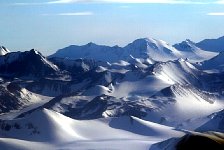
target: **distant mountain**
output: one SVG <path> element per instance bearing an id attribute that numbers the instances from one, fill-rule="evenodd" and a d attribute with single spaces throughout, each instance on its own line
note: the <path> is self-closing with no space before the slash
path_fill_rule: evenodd
<path id="1" fill-rule="evenodd" d="M 186 58 L 191 59 L 189 60 L 199 61 L 197 62 L 209 59 L 217 55 L 217 53 L 213 52 L 206 51 L 201 49 L 202 48 L 197 47 L 196 43 L 192 42 L 192 41 L 188 39 L 180 43 L 174 45 L 175 48 L 181 51 L 183 57 Z"/>
<path id="2" fill-rule="evenodd" d="M 219 52 L 224 51 L 224 36 L 221 37 L 216 39 L 207 39 L 203 40 L 195 45 L 197 45 L 197 46 L 204 50 L 216 52 Z"/>
<path id="3" fill-rule="evenodd" d="M 39 77 L 48 76 L 57 72 L 58 71 L 59 71 L 58 67 L 50 62 L 39 52 L 33 49 L 33 50 L 28 51 L 24 52 L 15 52 L 7 53 L 6 55 L 0 56 L 0 74 L 5 76 L 18 77 Z"/>
<path id="4" fill-rule="evenodd" d="M 8 49 L 3 46 L 0 46 L 0 55 L 4 55 L 10 52 Z"/>
<path id="5" fill-rule="evenodd" d="M 56 57 L 62 58 L 79 59 L 81 58 L 86 59 L 91 59 L 111 62 L 115 62 L 121 59 L 122 59 L 123 54 L 123 49 L 120 47 L 116 46 L 112 47 L 108 46 L 98 45 L 93 43 L 89 43 L 87 44 L 82 46 L 72 45 L 70 46 L 59 50 L 54 54 L 50 56 L 49 57 L 49 58 Z"/>
<path id="6" fill-rule="evenodd" d="M 206 60 L 202 62 L 201 61 L 201 66 L 198 67 L 205 70 L 215 70 L 215 69 L 220 71 L 224 71 L 224 52 L 220 52 L 218 55 L 208 60 Z"/>
<path id="7" fill-rule="evenodd" d="M 151 58 L 154 60 L 158 61 L 162 61 L 173 60 L 178 58 L 181 56 L 180 52 L 170 45 L 164 41 L 151 38 L 145 38 L 141 39 L 138 39 L 124 47 L 126 53 L 136 58 Z"/>
<path id="8" fill-rule="evenodd" d="M 54 54 L 49 56 L 48 58 L 52 58 L 57 57 L 61 58 L 78 59 L 82 58 L 85 59 L 93 59 L 99 61 L 104 61 L 108 62 L 113 63 L 117 62 L 121 60 L 129 62 L 135 59 L 150 60 L 150 62 L 159 61 L 165 62 L 165 61 L 178 59 L 179 58 L 187 58 L 191 61 L 195 62 L 198 61 L 198 62 L 209 59 L 213 57 L 218 54 L 215 52 L 210 52 L 198 47 L 197 44 L 189 40 L 186 40 L 180 43 L 173 45 L 173 46 L 164 41 L 151 38 L 142 38 L 136 40 L 124 47 L 120 47 L 116 46 L 112 47 L 108 46 L 98 45 L 93 43 L 89 43 L 85 45 L 81 46 L 72 45 L 68 47 L 59 50 Z"/>
<path id="9" fill-rule="evenodd" d="M 111 63 L 116 62 L 120 60 L 124 60 L 127 61 L 132 60 L 133 56 L 135 58 L 152 59 L 158 61 L 166 61 L 171 59 L 172 60 L 176 59 L 180 57 L 180 52 L 173 47 L 167 43 L 161 40 L 157 40 L 148 38 L 141 38 L 143 39 L 138 39 L 134 41 L 126 46 L 122 48 L 117 46 L 111 47 L 107 46 L 97 45 L 93 43 L 90 43 L 86 45 L 80 46 L 73 45 L 59 50 L 54 54 L 48 57 L 50 58 L 55 57 L 66 58 L 77 59 L 81 58 L 88 59 L 92 59 L 100 61 L 106 61 Z"/>

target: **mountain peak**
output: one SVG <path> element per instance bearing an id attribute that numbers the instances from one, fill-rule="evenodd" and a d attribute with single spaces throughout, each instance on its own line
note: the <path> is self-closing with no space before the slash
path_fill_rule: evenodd
<path id="1" fill-rule="evenodd" d="M 90 42 L 88 43 L 84 46 L 93 47 L 91 46 L 96 46 L 98 45 L 92 42 Z"/>
<path id="2" fill-rule="evenodd" d="M 195 46 L 195 43 L 189 39 L 186 39 L 185 42 L 189 44 L 194 44 Z M 184 41 L 183 40 L 183 42 L 184 42 Z"/>
<path id="3" fill-rule="evenodd" d="M 40 52 L 36 49 L 32 49 L 29 51 L 26 52 L 34 56 L 38 56 L 42 58 L 46 58 L 40 53 L 42 52 Z"/>
<path id="4" fill-rule="evenodd" d="M 39 51 L 35 49 L 32 49 L 29 51 L 37 54 L 41 54 L 40 53 Z"/>
<path id="5" fill-rule="evenodd" d="M 8 49 L 3 46 L 0 46 L 0 55 L 4 55 L 10 52 Z"/>
<path id="6" fill-rule="evenodd" d="M 141 44 L 154 43 L 156 43 L 157 39 L 156 41 L 155 39 L 146 37 L 147 38 L 141 38 L 137 39 L 132 42 L 133 43 L 138 44 L 136 43 Z"/>

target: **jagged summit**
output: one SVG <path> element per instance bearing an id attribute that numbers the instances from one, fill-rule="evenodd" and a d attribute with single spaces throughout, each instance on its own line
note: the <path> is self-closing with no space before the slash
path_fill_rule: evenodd
<path id="1" fill-rule="evenodd" d="M 10 52 L 8 49 L 3 46 L 0 46 L 0 55 L 4 55 Z"/>
<path id="2" fill-rule="evenodd" d="M 195 50 L 199 49 L 195 44 L 194 42 L 189 39 L 185 39 L 187 40 L 183 41 L 180 43 L 174 45 L 175 48 L 181 51 L 197 51 Z"/>

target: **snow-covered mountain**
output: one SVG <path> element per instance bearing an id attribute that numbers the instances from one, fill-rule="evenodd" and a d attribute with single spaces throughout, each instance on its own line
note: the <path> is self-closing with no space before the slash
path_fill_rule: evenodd
<path id="1" fill-rule="evenodd" d="M 0 46 L 0 55 L 4 55 L 10 52 L 8 49 L 3 46 Z"/>
<path id="2" fill-rule="evenodd" d="M 93 43 L 89 43 L 87 44 L 82 46 L 72 45 L 70 46 L 59 50 L 54 54 L 48 57 L 50 58 L 55 57 L 64 58 L 77 59 L 81 58 L 86 59 L 91 59 L 98 60 L 102 61 L 115 62 L 122 59 L 123 48 L 117 46 L 111 47 L 110 46 L 98 45 Z"/>
<path id="3" fill-rule="evenodd" d="M 158 61 L 162 61 L 173 60 L 180 57 L 181 56 L 180 52 L 173 47 L 167 43 L 161 40 L 157 40 L 152 38 L 141 38 L 143 39 L 138 39 L 134 41 L 126 46 L 122 48 L 117 46 L 111 47 L 107 46 L 97 45 L 93 43 L 88 43 L 87 45 L 79 46 L 73 45 L 59 50 L 54 54 L 50 56 L 49 57 L 49 58 L 56 57 L 65 58 L 76 59 L 81 58 L 88 59 L 92 59 L 100 61 L 115 62 L 122 60 L 129 61 L 132 57 L 136 58 L 151 59 Z"/>
<path id="4" fill-rule="evenodd" d="M 26 106 L 28 106 L 33 103 L 40 101 L 40 97 L 39 97 L 33 93 L 24 88 L 20 87 L 18 84 L 14 83 L 5 83 L 7 84 L 0 85 L 0 114 L 8 112 L 12 110 L 15 110 L 23 108 Z"/>
<path id="5" fill-rule="evenodd" d="M 93 43 L 89 43 L 85 45 L 81 46 L 72 45 L 68 47 L 59 50 L 54 54 L 48 57 L 50 58 L 55 57 L 63 58 L 76 59 L 82 58 L 85 59 L 92 59 L 100 61 L 106 61 L 112 63 L 120 61 L 118 60 L 131 61 L 133 58 L 138 59 L 149 59 L 152 61 L 162 61 L 164 62 L 170 60 L 174 60 L 179 58 L 183 58 L 183 59 L 187 58 L 193 62 L 197 61 L 201 61 L 209 59 L 218 54 L 215 52 L 206 51 L 198 47 L 197 44 L 189 40 L 184 41 L 180 43 L 173 45 L 173 46 L 166 42 L 161 40 L 157 40 L 152 38 L 142 38 L 136 40 L 124 47 L 114 46 L 114 47 L 99 45 Z"/>
<path id="6" fill-rule="evenodd" d="M 188 39 L 180 43 L 174 45 L 175 48 L 181 51 L 183 57 L 186 58 L 187 58 L 194 61 L 199 61 L 197 62 L 209 59 L 217 55 L 217 53 L 203 50 L 195 45 L 197 44 L 193 42 L 192 41 Z"/>
<path id="7" fill-rule="evenodd" d="M 124 149 L 124 146 L 130 145 L 128 149 L 172 149 L 190 133 L 212 130 L 222 132 L 223 112 L 224 81 L 223 76 L 223 53 L 208 52 L 198 46 L 194 42 L 187 40 L 173 46 L 163 41 L 150 38 L 143 38 L 136 40 L 124 47 L 113 46 L 115 47 L 97 45 L 92 43 L 82 46 L 69 46 L 46 58 L 36 50 L 21 52 L 13 52 L 0 56 L 0 147 L 4 149 L 75 149 L 105 149 L 112 145 L 111 149 Z M 219 70 L 214 73 L 214 69 Z"/>
<path id="8" fill-rule="evenodd" d="M 7 53 L 6 55 L 0 56 L 0 74 L 6 76 L 10 76 L 23 77 L 21 76 L 30 77 L 28 76 L 38 77 L 47 76 L 53 74 L 58 71 L 59 71 L 58 67 L 50 62 L 39 52 L 33 49 L 33 50 L 28 51 L 24 52 L 15 52 Z"/>
<path id="9" fill-rule="evenodd" d="M 181 56 L 180 52 L 170 45 L 164 41 L 151 38 L 144 38 L 142 39 L 138 39 L 124 47 L 126 55 L 131 55 L 136 58 L 151 58 L 154 60 L 158 61 L 162 61 L 173 60 L 178 58 Z"/>
<path id="10" fill-rule="evenodd" d="M 224 36 L 220 37 L 216 39 L 208 39 L 202 40 L 202 41 L 197 43 L 196 45 L 202 49 L 205 50 L 215 52 L 220 52 L 224 51 Z"/>

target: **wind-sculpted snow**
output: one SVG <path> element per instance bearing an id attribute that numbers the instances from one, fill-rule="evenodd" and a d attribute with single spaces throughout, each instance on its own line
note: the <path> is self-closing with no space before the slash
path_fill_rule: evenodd
<path id="1" fill-rule="evenodd" d="M 153 74 L 160 79 L 170 84 L 176 84 L 174 83 L 185 84 L 199 84 L 200 81 L 199 76 L 201 72 L 196 69 L 193 65 L 186 60 L 180 59 L 179 60 L 173 61 L 169 61 L 155 64 L 153 70 Z"/>
<path id="2" fill-rule="evenodd" d="M 150 145 L 157 142 L 162 141 L 171 137 L 179 137 L 184 135 L 183 132 L 175 130 L 175 128 L 169 127 L 146 121 L 140 119 L 135 117 L 127 117 L 113 118 L 90 120 L 75 120 L 64 116 L 56 112 L 45 109 L 34 112 L 28 116 L 24 118 L 6 121 L 0 121 L 1 130 L 0 147 L 4 149 L 39 149 L 41 146 L 43 150 L 48 149 L 67 149 L 65 148 L 74 149 L 89 149 L 90 147 L 93 149 L 106 149 L 110 147 L 117 149 L 123 149 L 124 143 L 129 150 L 149 149 Z M 131 145 L 127 144 L 131 142 Z"/>

